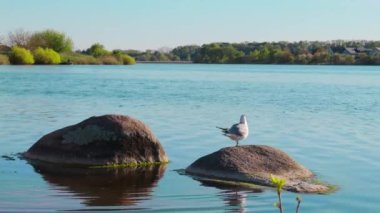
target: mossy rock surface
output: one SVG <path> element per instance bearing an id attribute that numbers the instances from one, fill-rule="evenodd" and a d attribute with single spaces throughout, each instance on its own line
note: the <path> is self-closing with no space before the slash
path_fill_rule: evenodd
<path id="1" fill-rule="evenodd" d="M 38 160 L 53 163 L 94 166 L 115 165 L 146 164 L 153 163 L 168 162 L 168 158 L 162 146 L 159 141 L 147 125 L 140 121 L 131 117 L 122 115 L 103 115 L 89 118 L 77 124 L 60 129 L 50 133 L 44 136 L 33 145 L 27 152 L 23 153 L 23 157 L 33 160 Z"/>
<path id="2" fill-rule="evenodd" d="M 286 184 L 283 189 L 290 191 L 308 193 L 326 193 L 332 190 L 330 186 L 324 184 L 315 182 L 315 175 L 309 170 L 297 162 L 284 152 L 278 149 L 269 146 L 261 145 L 244 145 L 246 146 L 231 147 L 227 147 L 215 152 L 200 158 L 186 168 L 185 172 L 190 175 L 210 178 L 222 180 L 229 180 L 250 183 L 267 186 L 271 186 L 270 175 L 274 175 L 278 177 L 286 179 Z"/>

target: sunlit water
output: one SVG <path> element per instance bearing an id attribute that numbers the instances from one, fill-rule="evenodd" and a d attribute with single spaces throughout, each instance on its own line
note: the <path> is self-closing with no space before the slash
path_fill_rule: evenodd
<path id="1" fill-rule="evenodd" d="M 251 135 L 241 144 L 266 144 L 280 148 L 317 174 L 320 179 L 339 186 L 339 191 L 329 195 L 302 195 L 301 212 L 377 212 L 379 208 L 380 192 L 380 67 L 344 66 L 220 65 L 160 65 L 150 64 L 130 66 L 0 66 L 0 155 L 9 155 L 25 151 L 43 135 L 59 128 L 76 123 L 91 116 L 113 113 L 130 115 L 146 122 L 158 137 L 169 155 L 171 162 L 167 167 L 149 174 L 142 173 L 142 180 L 131 177 L 131 172 L 118 172 L 117 177 L 110 173 L 110 178 L 103 178 L 91 173 L 79 174 L 65 173 L 53 175 L 31 166 L 24 161 L 0 159 L 0 211 L 8 212 L 12 211 L 35 212 L 61 210 L 122 210 L 164 212 L 170 211 L 251 212 L 278 212 L 272 205 L 276 200 L 276 193 L 269 189 L 262 192 L 235 188 L 226 188 L 196 181 L 172 170 L 185 168 L 199 157 L 224 147 L 234 145 L 231 141 L 221 135 L 215 126 L 228 126 L 237 121 L 242 113 L 247 114 Z M 284 192 L 284 204 L 286 212 L 293 212 L 296 204 L 294 193 Z"/>

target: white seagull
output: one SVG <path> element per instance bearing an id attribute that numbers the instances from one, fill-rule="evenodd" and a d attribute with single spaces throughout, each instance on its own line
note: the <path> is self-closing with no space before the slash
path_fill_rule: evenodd
<path id="1" fill-rule="evenodd" d="M 240 145 L 239 144 L 239 141 L 246 139 L 248 136 L 249 132 L 247 120 L 245 115 L 241 115 L 240 120 L 240 122 L 233 125 L 229 128 L 226 128 L 216 127 L 222 130 L 223 135 L 227 136 L 228 137 L 232 140 L 236 142 L 236 146 Z"/>

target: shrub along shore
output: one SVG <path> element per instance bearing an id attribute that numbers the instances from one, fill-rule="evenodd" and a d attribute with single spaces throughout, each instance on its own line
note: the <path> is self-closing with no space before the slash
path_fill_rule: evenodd
<path id="1" fill-rule="evenodd" d="M 73 51 L 73 41 L 63 33 L 53 30 L 47 30 L 31 33 L 20 30 L 8 34 L 7 45 L 0 43 L 0 64 L 28 65 L 35 64 L 47 65 L 66 64 L 95 64 L 118 65 L 127 65 L 136 64 L 135 59 L 124 52 L 120 50 L 116 50 L 110 51 L 106 50 L 102 44 L 96 43 L 86 50 L 80 51 Z"/>
<path id="2" fill-rule="evenodd" d="M 93 64 L 124 65 L 135 64 L 137 61 L 143 63 L 152 63 L 156 62 L 167 63 L 198 63 L 221 64 L 315 64 L 338 65 L 380 65 L 380 41 L 349 41 L 339 40 L 323 42 L 317 41 L 280 42 L 211 43 L 200 46 L 194 45 L 179 46 L 171 50 L 167 49 L 139 51 L 137 50 L 117 50 L 107 51 L 101 43 L 95 43 L 89 49 L 73 51 L 73 43 L 71 39 L 63 33 L 53 30 L 47 30 L 31 33 L 20 30 L 9 33 L 5 43 L 0 43 L 0 64 Z"/>

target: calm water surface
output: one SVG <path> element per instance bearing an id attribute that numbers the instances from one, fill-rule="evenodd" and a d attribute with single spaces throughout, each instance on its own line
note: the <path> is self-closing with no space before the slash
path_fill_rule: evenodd
<path id="1" fill-rule="evenodd" d="M 185 168 L 197 158 L 233 143 L 219 134 L 215 126 L 227 126 L 238 121 L 240 114 L 245 113 L 248 117 L 251 134 L 244 144 L 265 144 L 277 147 L 285 151 L 314 172 L 324 181 L 339 185 L 340 189 L 335 193 L 328 195 L 302 195 L 304 201 L 301 206 L 301 212 L 377 212 L 379 208 L 380 192 L 380 67 L 344 66 L 287 66 L 255 65 L 158 65 L 151 64 L 130 66 L 0 66 L 0 155 L 11 155 L 26 150 L 43 135 L 56 129 L 76 123 L 91 116 L 112 113 L 132 115 L 146 122 L 160 139 L 171 160 L 169 166 L 145 171 L 118 170 L 104 171 L 63 171 L 50 172 L 44 168 L 33 166 L 22 160 L 8 160 L 0 157 L 0 211 L 34 212 L 64 210 L 128 210 L 140 212 L 197 211 L 222 212 L 278 212 L 273 206 L 277 196 L 273 190 L 250 190 L 217 186 L 211 183 L 201 183 L 189 177 L 181 175 L 172 170 Z M 287 212 L 294 212 L 296 193 L 284 192 L 284 205 Z"/>

